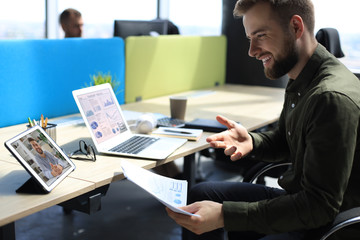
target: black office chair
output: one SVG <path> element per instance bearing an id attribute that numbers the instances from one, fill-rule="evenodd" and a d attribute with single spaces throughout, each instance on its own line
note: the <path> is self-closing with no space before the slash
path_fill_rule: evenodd
<path id="1" fill-rule="evenodd" d="M 332 236 L 332 235 L 345 227 L 359 223 L 360 223 L 360 207 L 356 207 L 339 213 L 336 217 L 331 225 L 321 231 L 319 239 L 321 240 L 325 240 Z M 254 166 L 250 169 L 248 174 L 244 177 L 243 182 L 255 183 L 258 178 L 262 178 L 265 174 L 267 177 L 269 171 L 273 171 L 280 168 L 283 170 L 291 166 L 291 163 L 285 162 L 276 164 L 272 163 L 264 163 L 258 164 Z M 253 173 L 253 175 L 250 174 Z"/>
<path id="2" fill-rule="evenodd" d="M 333 28 L 322 28 L 317 32 L 315 37 L 319 43 L 323 45 L 325 48 L 337 58 L 341 58 L 345 56 L 341 48 L 340 39 L 340 38 L 339 34 L 337 30 Z"/>

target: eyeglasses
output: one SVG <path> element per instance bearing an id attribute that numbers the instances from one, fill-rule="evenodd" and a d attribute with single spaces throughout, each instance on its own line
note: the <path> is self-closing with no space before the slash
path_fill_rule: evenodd
<path id="1" fill-rule="evenodd" d="M 96 156 L 94 148 L 90 145 L 87 145 L 84 140 L 80 140 L 79 143 L 79 149 L 71 153 L 69 156 L 71 159 L 80 160 L 85 160 L 96 161 Z"/>

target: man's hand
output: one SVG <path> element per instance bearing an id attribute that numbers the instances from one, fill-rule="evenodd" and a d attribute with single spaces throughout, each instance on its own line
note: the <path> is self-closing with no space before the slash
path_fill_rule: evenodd
<path id="1" fill-rule="evenodd" d="M 208 137 L 206 140 L 209 142 L 211 147 L 217 148 L 221 148 L 225 149 L 224 153 L 229 156 L 232 161 L 235 161 L 243 157 L 253 150 L 253 146 L 252 139 L 245 127 L 239 124 L 234 121 L 220 115 L 216 117 L 218 122 L 226 126 L 228 130 L 222 132 Z"/>
<path id="2" fill-rule="evenodd" d="M 176 223 L 197 234 L 201 234 L 220 228 L 224 227 L 224 224 L 222 208 L 222 204 L 210 201 L 203 201 L 201 202 L 197 202 L 187 206 L 180 208 L 186 211 L 192 213 L 199 215 L 200 216 L 190 216 L 178 213 L 171 211 L 168 207 L 166 210 L 168 214 Z"/>
<path id="3" fill-rule="evenodd" d="M 51 167 L 51 171 L 52 169 L 51 173 L 54 177 L 60 175 L 62 172 L 63 168 L 62 166 L 58 164 L 59 165 L 54 165 L 51 163 L 50 162 Z"/>

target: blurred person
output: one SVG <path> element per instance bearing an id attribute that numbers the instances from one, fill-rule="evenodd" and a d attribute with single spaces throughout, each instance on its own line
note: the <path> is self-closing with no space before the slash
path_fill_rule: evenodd
<path id="1" fill-rule="evenodd" d="M 65 38 L 80 37 L 82 37 L 83 31 L 83 21 L 81 13 L 77 10 L 72 8 L 68 8 L 63 11 L 60 16 L 59 20 L 62 28 L 65 34 Z"/>

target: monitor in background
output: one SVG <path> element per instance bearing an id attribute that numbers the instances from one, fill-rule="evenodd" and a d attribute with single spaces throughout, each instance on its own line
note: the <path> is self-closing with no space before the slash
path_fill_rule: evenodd
<path id="1" fill-rule="evenodd" d="M 124 39 L 129 36 L 140 36 L 159 35 L 163 35 L 167 34 L 168 30 L 168 21 L 164 20 L 154 20 L 150 21 L 134 20 L 115 20 L 114 23 L 114 36 L 120 37 Z"/>

